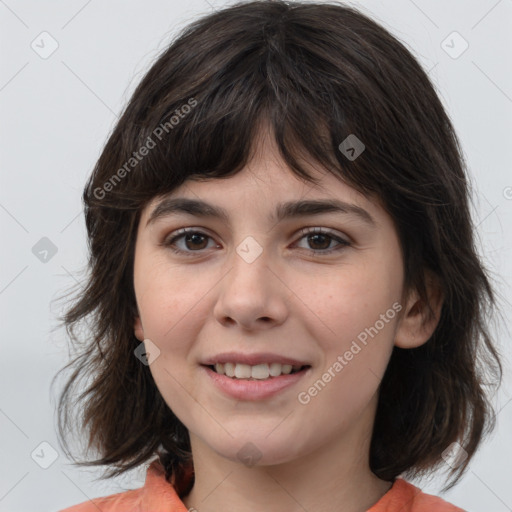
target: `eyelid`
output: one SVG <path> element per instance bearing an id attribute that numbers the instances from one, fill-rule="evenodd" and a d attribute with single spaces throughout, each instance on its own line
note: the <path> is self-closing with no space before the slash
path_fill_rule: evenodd
<path id="1" fill-rule="evenodd" d="M 295 236 L 300 235 L 317 234 L 316 233 L 328 235 L 336 239 L 340 239 L 348 244 L 352 244 L 353 240 L 347 235 L 336 230 L 330 228 L 315 226 L 306 227 L 302 228 L 297 232 Z"/>
<path id="2" fill-rule="evenodd" d="M 354 243 L 354 240 L 346 232 L 324 226 L 319 226 L 317 223 L 312 225 L 303 227 L 290 236 L 295 237 L 300 234 L 304 235 L 305 234 L 317 233 L 326 234 L 342 238 L 349 243 Z M 176 235 L 196 232 L 205 234 L 213 238 L 217 237 L 207 228 L 198 226 L 185 226 L 185 227 L 172 230 L 169 234 L 164 237 L 164 240 L 174 235 Z"/>
<path id="3" fill-rule="evenodd" d="M 311 255 L 326 256 L 338 252 L 353 245 L 352 239 L 346 235 L 341 235 L 336 231 L 329 228 L 317 226 L 310 226 L 302 228 L 294 234 L 294 238 L 298 238 L 294 243 L 298 243 L 304 238 L 309 235 L 319 234 L 328 236 L 331 240 L 339 244 L 333 248 L 324 250 L 318 249 L 311 249 L 299 248 L 307 252 Z M 172 231 L 170 235 L 166 236 L 158 245 L 168 248 L 174 252 L 180 254 L 187 256 L 193 256 L 196 252 L 198 256 L 204 254 L 204 249 L 197 251 L 189 251 L 178 249 L 174 246 L 177 240 L 181 239 L 188 234 L 197 234 L 202 235 L 214 241 L 215 237 L 211 235 L 208 229 L 196 227 L 186 227 Z"/>

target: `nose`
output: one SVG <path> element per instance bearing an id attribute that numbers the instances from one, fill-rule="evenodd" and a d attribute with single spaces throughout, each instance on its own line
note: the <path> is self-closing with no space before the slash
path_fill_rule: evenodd
<path id="1" fill-rule="evenodd" d="M 266 329 L 282 324 L 286 319 L 289 313 L 289 301 L 290 291 L 279 272 L 272 269 L 272 266 L 264 251 L 252 261 L 243 254 L 234 251 L 231 261 L 231 267 L 219 284 L 220 290 L 218 298 L 213 311 L 215 318 L 226 327 L 238 326 L 243 329 L 249 330 Z"/>

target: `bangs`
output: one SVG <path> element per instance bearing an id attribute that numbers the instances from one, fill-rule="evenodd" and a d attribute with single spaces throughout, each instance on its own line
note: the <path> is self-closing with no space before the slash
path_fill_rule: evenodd
<path id="1" fill-rule="evenodd" d="M 300 163 L 305 161 L 334 175 L 365 195 L 379 191 L 378 169 L 382 169 L 383 163 L 375 163 L 373 139 L 384 136 L 375 131 L 372 110 L 360 92 L 366 88 L 376 88 L 367 71 L 351 62 L 349 47 L 344 63 L 329 52 L 328 39 L 312 33 L 306 50 L 300 33 L 280 31 L 277 25 L 241 34 L 228 47 L 222 38 L 207 52 L 186 48 L 195 59 L 179 60 L 181 46 L 188 44 L 186 35 L 167 51 L 175 55 L 163 55 L 138 87 L 120 123 L 125 126 L 125 132 L 119 136 L 121 144 L 111 144 L 110 155 L 118 153 L 114 159 L 119 170 L 110 189 L 101 199 L 101 207 L 139 209 L 153 197 L 169 193 L 188 179 L 229 177 L 240 171 L 251 159 L 261 129 L 268 130 L 274 138 L 284 161 L 297 176 L 313 183 L 318 182 Z M 366 150 L 355 160 L 348 159 L 338 147 L 351 133 L 365 142 Z M 369 165 L 373 153 L 375 165 Z M 369 120 L 373 133 L 368 133 Z"/>
<path id="2" fill-rule="evenodd" d="M 141 130 L 142 145 L 155 145 L 140 163 L 137 170 L 126 184 L 148 198 L 170 192 L 188 178 L 226 178 L 239 172 L 253 157 L 261 131 L 268 132 L 274 137 L 282 157 L 293 172 L 298 176 L 312 182 L 316 182 L 301 163 L 301 159 L 317 165 L 337 176 L 341 176 L 341 166 L 336 154 L 338 145 L 341 141 L 339 133 L 350 133 L 349 127 L 339 127 L 333 131 L 332 119 L 327 116 L 328 105 L 314 100 L 320 95 L 317 91 L 304 92 L 309 84 L 302 83 L 293 64 L 289 64 L 289 73 L 274 75 L 274 70 L 266 68 L 265 57 L 255 52 L 243 60 L 229 63 L 223 71 L 223 85 L 206 80 L 188 94 L 178 99 L 153 122 L 148 119 L 141 122 L 150 129 Z"/>

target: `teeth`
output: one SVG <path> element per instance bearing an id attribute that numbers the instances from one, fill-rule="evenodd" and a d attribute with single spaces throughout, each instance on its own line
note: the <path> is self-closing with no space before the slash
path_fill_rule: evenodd
<path id="1" fill-rule="evenodd" d="M 281 372 L 282 365 L 278 363 L 271 363 L 269 369 L 270 375 L 274 377 L 278 376 L 282 373 Z"/>
<path id="2" fill-rule="evenodd" d="M 235 375 L 235 365 L 232 363 L 226 363 L 224 366 L 224 373 L 229 377 L 234 377 Z"/>
<path id="3" fill-rule="evenodd" d="M 229 363 L 218 363 L 214 366 L 216 373 L 240 379 L 248 379 L 250 378 L 260 380 L 268 379 L 270 377 L 276 377 L 285 374 L 289 374 L 293 371 L 299 370 L 302 366 L 294 366 L 287 364 L 274 363 L 268 364 L 260 364 L 252 366 L 247 364 Z"/>
<path id="4" fill-rule="evenodd" d="M 282 365 L 282 370 L 281 368 L 282 373 L 286 374 L 290 374 L 292 370 L 292 365 Z"/>
<path id="5" fill-rule="evenodd" d="M 250 366 L 246 364 L 236 364 L 235 367 L 235 377 L 240 379 L 241 378 L 250 378 L 251 376 L 251 366 Z"/>
<path id="6" fill-rule="evenodd" d="M 266 379 L 270 376 L 268 364 L 260 364 L 251 367 L 251 377 L 255 379 Z"/>

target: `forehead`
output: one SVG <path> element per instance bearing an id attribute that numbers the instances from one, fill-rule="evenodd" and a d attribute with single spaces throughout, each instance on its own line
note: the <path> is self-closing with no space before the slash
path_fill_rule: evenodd
<path id="1" fill-rule="evenodd" d="M 339 210 L 344 210 L 356 215 L 371 224 L 378 224 L 375 220 L 383 211 L 377 197 L 370 198 L 362 194 L 343 180 L 339 172 L 335 175 L 327 170 L 320 164 L 299 156 L 294 155 L 308 173 L 316 179 L 317 184 L 295 174 L 281 156 L 275 139 L 266 130 L 260 130 L 253 144 L 251 156 L 246 166 L 236 174 L 220 178 L 211 178 L 194 175 L 168 194 L 155 196 L 144 209 L 141 218 L 143 224 L 163 213 L 170 213 L 172 210 L 215 217 L 227 223 L 231 208 L 237 208 L 232 214 L 241 214 L 242 210 L 254 208 L 268 211 L 269 220 L 276 222 L 288 217 Z"/>
<path id="2" fill-rule="evenodd" d="M 248 184 L 249 192 L 245 190 L 247 180 L 254 184 L 254 180 L 247 178 L 247 169 L 238 174 L 243 176 L 236 185 L 233 177 L 229 178 L 228 187 L 222 180 L 214 179 L 205 182 L 183 185 L 180 189 L 160 198 L 147 209 L 141 220 L 140 229 L 155 225 L 160 220 L 174 215 L 216 220 L 231 227 L 233 222 L 259 218 L 273 226 L 284 221 L 295 219 L 316 218 L 328 214 L 347 221 L 353 221 L 372 230 L 379 227 L 381 215 L 375 207 L 362 206 L 345 194 L 319 193 L 319 187 L 307 194 L 292 190 L 273 187 L 268 189 L 268 194 L 261 193 L 266 186 L 259 183 L 257 189 Z"/>

